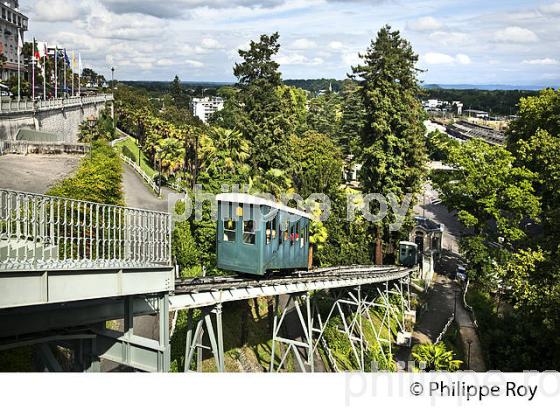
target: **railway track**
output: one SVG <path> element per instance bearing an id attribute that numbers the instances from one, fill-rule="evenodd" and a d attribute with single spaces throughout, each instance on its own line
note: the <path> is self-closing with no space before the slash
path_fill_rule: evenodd
<path id="1" fill-rule="evenodd" d="M 288 274 L 277 275 L 270 278 L 259 278 L 239 276 L 204 277 L 198 278 L 177 280 L 175 286 L 175 294 L 183 294 L 246 288 L 261 286 L 265 286 L 282 285 L 295 283 L 314 282 L 325 280 L 371 277 L 377 277 L 381 279 L 396 276 L 400 273 L 405 277 L 412 269 L 394 266 L 369 266 L 361 265 L 359 266 L 347 266 L 317 269 L 313 271 L 300 271 Z"/>

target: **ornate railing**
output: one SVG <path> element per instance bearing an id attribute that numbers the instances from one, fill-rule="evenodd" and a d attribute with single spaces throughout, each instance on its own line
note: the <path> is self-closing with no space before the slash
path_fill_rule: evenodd
<path id="1" fill-rule="evenodd" d="M 122 267 L 127 268 L 171 265 L 171 218 L 168 213 L 123 207 L 8 190 L 0 189 L 0 270 L 73 269 L 86 269 Z"/>
<path id="2" fill-rule="evenodd" d="M 113 94 L 99 94 L 101 95 L 89 96 L 82 96 L 34 101 L 30 100 L 18 100 L 2 101 L 0 98 L 0 113 L 7 113 L 31 111 L 36 111 L 52 109 L 61 109 L 68 107 L 81 106 L 85 104 L 99 103 L 113 101 Z"/>

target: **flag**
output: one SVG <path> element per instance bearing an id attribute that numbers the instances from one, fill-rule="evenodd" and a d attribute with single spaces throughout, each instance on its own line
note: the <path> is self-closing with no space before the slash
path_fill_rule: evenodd
<path id="1" fill-rule="evenodd" d="M 18 30 L 18 55 L 21 55 L 23 48 L 23 42 L 20 30 Z"/>
<path id="2" fill-rule="evenodd" d="M 75 71 L 76 67 L 76 60 L 75 53 L 76 52 L 72 51 L 72 67 L 71 65 L 72 71 Z"/>
<path id="3" fill-rule="evenodd" d="M 39 50 L 39 43 L 35 41 L 35 37 L 33 40 L 33 61 L 38 68 L 41 69 L 40 59 L 41 57 Z"/>
<path id="4" fill-rule="evenodd" d="M 81 53 L 78 53 L 78 69 L 80 76 L 83 69 L 82 64 Z"/>
<path id="5" fill-rule="evenodd" d="M 38 52 L 37 51 L 38 57 L 39 58 L 44 58 L 42 57 L 48 58 L 48 47 L 47 42 L 37 42 L 37 46 Z"/>
<path id="6" fill-rule="evenodd" d="M 66 49 L 63 50 L 63 55 L 64 61 L 67 67 L 70 67 L 70 60 L 68 55 Z"/>

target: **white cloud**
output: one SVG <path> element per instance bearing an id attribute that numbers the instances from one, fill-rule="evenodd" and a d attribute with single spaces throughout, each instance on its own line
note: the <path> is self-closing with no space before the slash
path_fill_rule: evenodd
<path id="1" fill-rule="evenodd" d="M 554 3 L 553 3 L 541 6 L 539 10 L 543 13 L 545 14 L 554 15 L 560 15 L 560 2 L 556 2 Z"/>
<path id="2" fill-rule="evenodd" d="M 523 60 L 522 64 L 537 65 L 556 65 L 560 64 L 560 61 L 556 59 L 550 58 L 544 58 L 542 59 Z"/>
<path id="3" fill-rule="evenodd" d="M 222 49 L 224 48 L 223 45 L 216 40 L 212 38 L 204 38 L 201 43 L 203 48 L 208 49 Z"/>
<path id="4" fill-rule="evenodd" d="M 434 41 L 440 44 L 447 46 L 463 46 L 471 42 L 471 38 L 467 34 L 459 32 L 436 31 L 436 32 L 430 34 L 429 36 L 430 40 Z"/>
<path id="5" fill-rule="evenodd" d="M 144 0 L 100 0 L 110 10 L 118 14 L 136 13 L 149 15 L 160 18 L 174 18 L 181 17 L 185 11 L 199 8 L 214 9 L 230 9 L 242 7 L 251 9 L 266 8 L 272 8 L 283 4 L 285 0 L 167 0 L 155 2 Z"/>
<path id="6" fill-rule="evenodd" d="M 196 60 L 186 59 L 184 62 L 186 65 L 194 68 L 199 68 L 204 67 L 204 63 L 201 62 Z"/>
<path id="7" fill-rule="evenodd" d="M 346 53 L 342 55 L 342 60 L 346 66 L 356 66 L 363 63 L 362 59 L 359 57 L 358 53 Z"/>
<path id="8" fill-rule="evenodd" d="M 344 46 L 342 42 L 338 41 L 331 41 L 328 46 L 332 49 L 335 50 L 340 50 L 344 48 Z"/>
<path id="9" fill-rule="evenodd" d="M 463 65 L 467 65 L 471 63 L 471 60 L 469 56 L 464 54 L 457 54 L 455 58 L 456 62 Z"/>
<path id="10" fill-rule="evenodd" d="M 516 26 L 511 26 L 501 30 L 497 31 L 495 34 L 495 40 L 499 42 L 505 43 L 524 44 L 530 43 L 534 43 L 538 41 L 538 36 L 532 31 L 528 29 Z"/>
<path id="11" fill-rule="evenodd" d="M 429 65 L 448 65 L 457 64 L 466 65 L 471 63 L 470 57 L 464 54 L 458 54 L 454 57 L 450 55 L 436 52 L 428 52 L 423 57 L 424 62 Z"/>
<path id="12" fill-rule="evenodd" d="M 173 60 L 164 58 L 165 59 L 162 59 L 158 60 L 156 64 L 159 66 L 170 66 L 174 65 L 174 61 Z"/>
<path id="13" fill-rule="evenodd" d="M 81 5 L 76 4 L 63 0 L 38 0 L 33 9 L 34 14 L 32 18 L 38 21 L 55 22 L 68 22 L 77 19 L 83 11 Z"/>
<path id="14" fill-rule="evenodd" d="M 298 39 L 291 43 L 290 48 L 300 50 L 312 49 L 317 47 L 317 45 L 314 41 L 304 38 L 300 38 L 302 39 Z"/>
<path id="15" fill-rule="evenodd" d="M 436 19 L 430 16 L 425 16 L 427 17 L 422 17 L 416 20 L 407 23 L 407 27 L 409 30 L 422 32 L 435 31 L 441 29 L 444 25 Z"/>
<path id="16" fill-rule="evenodd" d="M 290 54 L 284 54 L 277 56 L 276 61 L 281 65 L 306 65 L 311 66 L 316 65 L 320 65 L 324 63 L 323 59 L 317 57 L 313 58 L 309 58 L 301 54 L 292 53 Z"/>

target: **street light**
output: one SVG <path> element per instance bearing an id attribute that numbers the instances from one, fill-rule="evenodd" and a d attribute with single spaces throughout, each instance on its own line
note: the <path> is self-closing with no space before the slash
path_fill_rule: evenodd
<path id="1" fill-rule="evenodd" d="M 467 369 L 470 370 L 470 366 L 471 348 L 472 340 L 468 339 L 470 340 L 467 340 L 468 346 L 468 350 L 467 365 Z"/>
<path id="2" fill-rule="evenodd" d="M 158 196 L 161 196 L 161 182 L 162 174 L 161 176 L 162 171 L 161 150 L 157 150 L 156 155 L 157 153 L 157 157 L 156 161 L 158 164 Z"/>
<path id="3" fill-rule="evenodd" d="M 114 91 L 114 75 L 115 69 L 113 66 L 111 69 L 112 76 L 111 79 L 111 90 Z"/>

